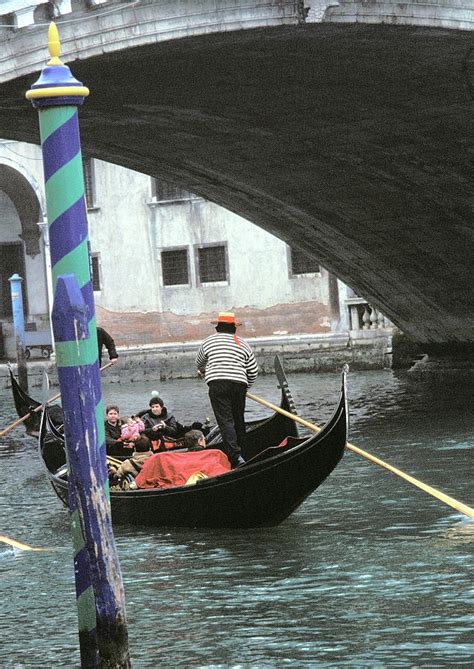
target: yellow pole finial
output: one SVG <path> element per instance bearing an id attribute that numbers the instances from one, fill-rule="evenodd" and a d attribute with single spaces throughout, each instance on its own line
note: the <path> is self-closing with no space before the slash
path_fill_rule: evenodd
<path id="1" fill-rule="evenodd" d="M 48 48 L 51 58 L 48 63 L 48 65 L 63 65 L 63 62 L 59 58 L 61 50 L 61 46 L 59 37 L 59 33 L 56 24 L 52 21 L 49 26 L 48 33 Z"/>

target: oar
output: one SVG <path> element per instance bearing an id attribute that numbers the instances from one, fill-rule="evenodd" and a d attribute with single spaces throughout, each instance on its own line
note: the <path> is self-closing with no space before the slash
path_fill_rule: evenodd
<path id="1" fill-rule="evenodd" d="M 13 547 L 21 550 L 36 551 L 46 551 L 50 549 L 42 548 L 36 548 L 20 542 L 3 535 L 0 535 L 0 542 L 7 544 Z"/>
<path id="2" fill-rule="evenodd" d="M 385 469 L 386 469 L 460 512 L 474 519 L 474 509 L 430 486 L 420 481 L 378 458 L 352 444 L 347 442 L 346 447 L 361 456 Z M 250 393 L 247 393 L 247 397 L 289 418 L 315 432 L 319 432 L 322 428 L 299 417 L 273 404 Z"/>
<path id="3" fill-rule="evenodd" d="M 16 427 L 26 421 L 31 415 L 40 411 L 43 409 L 43 404 L 41 404 L 36 407 L 29 413 L 18 419 L 4 429 L 0 433 L 0 438 L 7 434 Z M 52 402 L 60 397 L 60 393 L 58 393 L 50 398 L 47 402 Z M 110 362 L 99 368 L 103 371 L 115 363 Z"/>

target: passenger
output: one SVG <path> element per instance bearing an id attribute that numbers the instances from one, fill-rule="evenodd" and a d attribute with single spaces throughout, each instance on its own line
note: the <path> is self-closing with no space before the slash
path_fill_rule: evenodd
<path id="1" fill-rule="evenodd" d="M 197 451 L 202 450 L 206 448 L 206 440 L 204 434 L 200 430 L 196 429 L 192 429 L 185 434 L 184 439 L 184 444 L 185 448 L 189 451 Z"/>
<path id="2" fill-rule="evenodd" d="M 131 457 L 123 462 L 117 467 L 109 465 L 109 481 L 112 486 L 119 486 L 119 489 L 124 489 L 123 481 L 127 474 L 135 477 L 141 470 L 145 462 L 153 453 L 149 439 L 145 436 L 141 435 L 134 443 L 134 451 Z"/>
<path id="3" fill-rule="evenodd" d="M 178 425 L 174 416 L 165 408 L 163 400 L 159 397 L 152 397 L 149 402 L 149 410 L 142 415 L 141 417 L 145 427 L 143 434 L 148 437 L 151 441 L 163 441 L 163 437 L 169 437 L 176 438 L 178 434 Z"/>
<path id="4" fill-rule="evenodd" d="M 132 416 L 123 419 L 124 423 L 121 428 L 121 437 L 124 442 L 127 441 L 131 442 L 139 439 L 141 433 L 144 431 L 145 427 L 143 420 L 140 417 L 132 415 Z"/>
<path id="5" fill-rule="evenodd" d="M 119 455 L 123 454 L 123 442 L 121 436 L 121 430 L 123 422 L 120 418 L 118 405 L 108 405 L 106 408 L 106 419 L 104 424 L 106 445 L 106 451 L 108 455 Z"/>

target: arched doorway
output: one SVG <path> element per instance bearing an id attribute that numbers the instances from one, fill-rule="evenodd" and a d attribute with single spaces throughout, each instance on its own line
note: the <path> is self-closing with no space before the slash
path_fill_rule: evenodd
<path id="1" fill-rule="evenodd" d="M 33 323 L 49 322 L 49 313 L 47 283 L 45 265 L 44 246 L 41 242 L 41 231 L 38 224 L 43 221 L 42 208 L 39 199 L 39 190 L 33 177 L 29 180 L 24 172 L 14 166 L 0 162 L 0 322 L 3 334 L 3 342 L 0 341 L 0 354 L 5 355 L 6 341 L 11 334 L 12 314 L 9 279 L 15 272 L 23 277 L 23 297 L 25 316 L 27 320 Z"/>

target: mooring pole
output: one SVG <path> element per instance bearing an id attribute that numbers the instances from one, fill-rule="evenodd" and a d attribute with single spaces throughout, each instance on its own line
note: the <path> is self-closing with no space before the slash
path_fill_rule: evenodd
<path id="1" fill-rule="evenodd" d="M 74 559 L 81 659 L 81 667 L 130 668 L 124 594 L 120 569 L 111 524 L 96 326 L 93 292 L 89 268 L 87 226 L 77 107 L 81 105 L 89 92 L 72 74 L 59 58 L 60 45 L 57 27 L 51 22 L 48 34 L 48 45 L 51 58 L 26 96 L 38 110 L 44 169 L 54 296 L 52 315 L 59 381 L 62 399 L 68 466 L 69 505 L 75 555 Z"/>
<path id="2" fill-rule="evenodd" d="M 16 273 L 9 278 L 10 286 L 12 310 L 14 328 L 19 385 L 28 394 L 28 378 L 25 354 L 25 335 L 24 312 L 22 289 L 22 284 L 23 278 Z"/>

